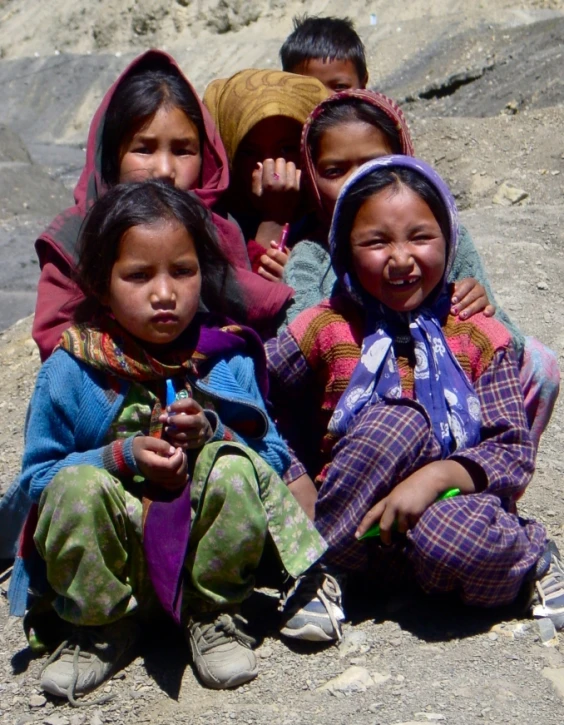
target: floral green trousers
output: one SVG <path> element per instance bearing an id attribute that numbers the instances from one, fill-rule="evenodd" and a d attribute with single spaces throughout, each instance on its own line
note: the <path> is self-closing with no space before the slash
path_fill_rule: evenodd
<path id="1" fill-rule="evenodd" d="M 203 448 L 196 461 L 191 486 L 192 523 L 185 565 L 184 606 L 188 613 L 196 613 L 224 609 L 242 602 L 253 590 L 255 573 L 267 543 L 273 544 L 283 569 L 293 577 L 299 576 L 320 558 L 326 548 L 325 543 L 277 474 L 253 450 L 234 443 L 211 443 Z M 58 473 L 42 494 L 35 536 L 36 547 L 46 563 L 48 581 L 55 593 L 54 607 L 61 618 L 74 624 L 100 625 L 115 621 L 136 609 L 149 610 L 157 603 L 145 565 L 142 536 L 142 503 L 134 484 L 127 486 L 104 470 L 85 465 L 68 467 Z"/>

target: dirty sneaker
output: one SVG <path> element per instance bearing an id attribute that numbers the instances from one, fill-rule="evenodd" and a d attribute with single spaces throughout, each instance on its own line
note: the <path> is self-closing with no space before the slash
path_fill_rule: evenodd
<path id="1" fill-rule="evenodd" d="M 243 626 L 248 623 L 238 614 L 215 613 L 207 616 L 193 617 L 186 628 L 186 636 L 191 648 L 194 665 L 203 684 L 211 689 L 224 689 L 238 686 L 256 677 L 258 673 L 257 659 L 251 648 L 256 644 L 255 640 L 244 631 Z"/>
<path id="2" fill-rule="evenodd" d="M 317 566 L 309 570 L 297 579 L 293 587 L 287 594 L 282 604 L 282 610 L 284 614 L 284 622 L 280 631 L 282 635 L 292 638 L 316 642 L 326 642 L 340 640 L 342 636 L 341 623 L 345 618 L 341 601 L 342 597 L 340 585 L 337 576 L 331 575 L 321 567 Z"/>
<path id="3" fill-rule="evenodd" d="M 544 553 L 536 567 L 537 571 L 542 572 L 536 580 L 531 611 L 533 617 L 551 619 L 556 629 L 559 630 L 564 628 L 564 566 L 557 547 L 553 541 L 549 541 Z"/>
<path id="4" fill-rule="evenodd" d="M 68 699 L 71 704 L 77 705 L 75 698 L 98 687 L 112 675 L 127 659 L 131 654 L 139 636 L 139 629 L 136 621 L 127 618 L 105 626 L 75 627 L 69 639 L 62 642 L 49 658 L 40 676 L 40 686 L 45 692 Z"/>

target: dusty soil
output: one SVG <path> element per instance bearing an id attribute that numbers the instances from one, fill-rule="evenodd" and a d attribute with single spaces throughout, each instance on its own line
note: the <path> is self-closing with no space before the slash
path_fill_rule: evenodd
<path id="1" fill-rule="evenodd" d="M 32 243 L 36 232 L 70 200 L 70 191 L 80 169 L 88 122 L 103 92 L 131 56 L 152 44 L 172 51 L 201 91 L 210 79 L 247 66 L 277 66 L 277 50 L 291 26 L 291 15 L 302 11 L 351 14 L 367 45 L 372 84 L 402 101 L 411 122 L 418 154 L 434 164 L 454 188 L 465 222 L 482 253 L 499 301 L 523 329 L 555 349 L 564 370 L 564 232 L 561 225 L 564 196 L 564 87 L 562 78 L 563 0 L 494 0 L 472 3 L 442 0 L 330 2 L 197 0 L 114 2 L 0 0 L 0 87 L 2 91 L 0 142 L 0 329 L 32 311 L 37 274 Z M 261 674 L 256 681 L 233 692 L 210 692 L 199 686 L 192 673 L 186 648 L 172 628 L 154 623 L 140 656 L 106 686 L 114 698 L 108 705 L 76 711 L 58 701 L 35 699 L 41 662 L 28 655 L 19 620 L 9 619 L 5 599 L 0 597 L 0 723 L 67 725 L 110 723 L 245 723 L 394 725 L 432 721 L 470 725 L 480 722 L 560 725 L 564 720 L 564 639 L 543 643 L 539 627 L 518 611 L 474 612 L 452 602 L 423 599 L 415 593 L 374 590 L 362 583 L 364 605 L 353 599 L 343 645 L 318 651 L 286 646 L 277 636 L 276 599 L 267 592 L 256 597 L 249 612 L 262 642 L 259 648 Z M 4 490 L 18 470 L 25 410 L 39 363 L 27 318 L 0 334 L 0 408 L 5 422 L 0 432 L 0 484 Z M 557 542 L 564 547 L 563 461 L 564 407 L 560 404 L 542 441 L 535 478 L 522 502 L 521 513 L 541 519 Z M 525 192 L 517 205 L 492 203 L 504 181 Z M 353 665 L 352 683 L 341 686 L 330 681 Z"/>

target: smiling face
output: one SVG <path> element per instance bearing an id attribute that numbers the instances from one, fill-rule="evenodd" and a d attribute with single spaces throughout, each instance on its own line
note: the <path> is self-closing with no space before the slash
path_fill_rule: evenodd
<path id="1" fill-rule="evenodd" d="M 342 186 L 349 177 L 363 164 L 373 159 L 393 153 L 392 146 L 386 134 L 379 128 L 363 121 L 353 120 L 328 128 L 321 136 L 315 161 L 315 182 L 319 191 L 324 211 L 328 216 L 332 216 L 335 204 Z"/>
<path id="2" fill-rule="evenodd" d="M 366 87 L 367 78 L 360 79 L 355 64 L 350 60 L 311 58 L 299 64 L 290 70 L 293 73 L 316 78 L 332 93 L 350 89 L 362 88 Z"/>
<path id="3" fill-rule="evenodd" d="M 165 221 L 159 224 L 130 227 L 121 238 L 117 257 L 112 269 L 108 293 L 103 301 L 111 310 L 115 318 L 128 332 L 144 342 L 155 344 L 165 344 L 173 341 L 186 329 L 197 313 L 200 298 L 201 278 L 199 263 L 193 238 L 183 226 L 174 221 Z"/>
<path id="4" fill-rule="evenodd" d="M 179 107 L 161 106 L 146 124 L 125 140 L 120 149 L 119 182 L 143 181 L 150 178 L 161 179 L 184 191 L 198 187 L 202 162 L 199 133 L 196 126 Z"/>
<path id="5" fill-rule="evenodd" d="M 419 307 L 442 280 L 446 263 L 446 243 L 438 222 L 426 202 L 406 185 L 390 186 L 368 198 L 359 209 L 352 228 L 350 241 L 352 264 L 358 280 L 365 291 L 396 312 L 409 312 Z"/>

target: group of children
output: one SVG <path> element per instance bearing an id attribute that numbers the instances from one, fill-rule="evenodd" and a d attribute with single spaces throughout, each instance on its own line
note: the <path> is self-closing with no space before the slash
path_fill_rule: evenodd
<path id="1" fill-rule="evenodd" d="M 558 394 L 559 374 L 552 352 L 522 334 L 497 310 L 472 239 L 459 224 L 453 197 L 437 172 L 416 158 L 405 118 L 393 100 L 365 88 L 368 78 L 363 46 L 350 21 L 335 18 L 300 19 L 281 51 L 283 71 L 246 70 L 209 85 L 202 102 L 170 56 L 150 50 L 131 64 L 107 93 L 90 126 L 85 167 L 75 190 L 75 206 L 58 216 L 36 243 L 41 269 L 33 334 L 44 360 L 29 407 L 19 492 L 28 510 L 11 584 L 12 611 L 23 614 L 31 644 L 53 649 L 41 676 L 42 689 L 71 700 L 100 686 L 131 653 L 140 636 L 139 623 L 165 611 L 184 632 L 200 681 L 212 688 L 233 687 L 257 676 L 257 663 L 241 609 L 262 566 L 278 567 L 283 591 L 281 632 L 286 637 L 322 642 L 339 640 L 344 617 L 340 588 L 347 571 L 376 576 L 393 561 L 427 593 L 456 592 L 466 604 L 488 607 L 510 604 L 526 590 L 534 613 L 564 627 L 564 569 L 541 523 L 518 517 L 515 504 L 533 475 L 536 448 Z"/>

